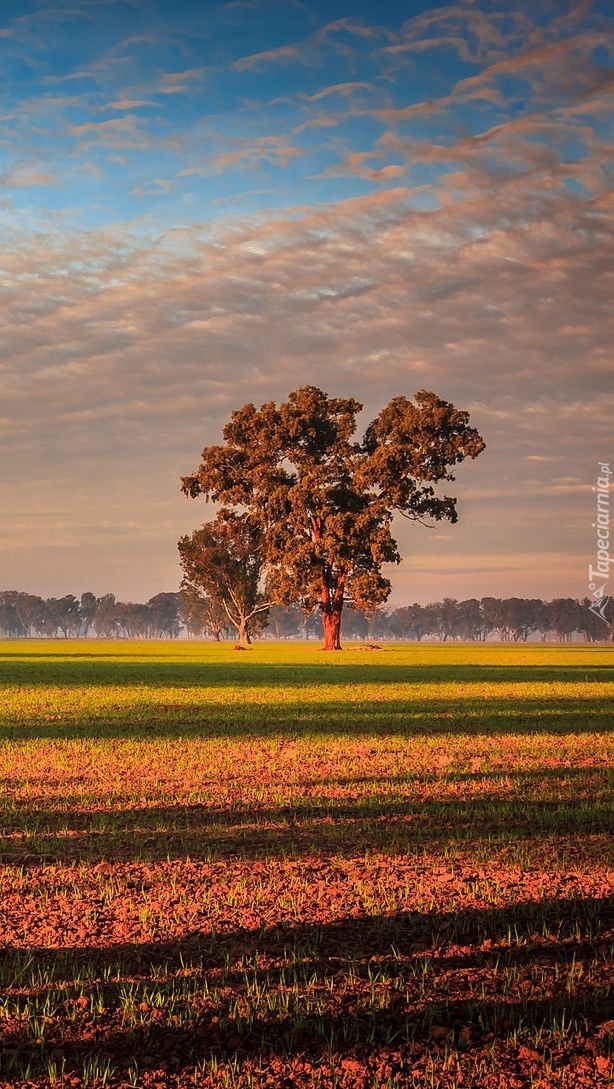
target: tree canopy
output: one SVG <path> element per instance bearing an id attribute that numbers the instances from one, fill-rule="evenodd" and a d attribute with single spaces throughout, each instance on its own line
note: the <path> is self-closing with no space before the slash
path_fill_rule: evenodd
<path id="1" fill-rule="evenodd" d="M 401 560 L 391 527 L 395 512 L 415 521 L 457 521 L 456 498 L 436 495 L 435 484 L 454 481 L 451 469 L 466 458 L 476 458 L 485 446 L 479 432 L 469 425 L 469 415 L 430 391 L 420 390 L 412 401 L 403 396 L 395 397 L 367 428 L 361 442 L 355 441 L 356 417 L 363 407 L 356 399 L 331 397 L 312 385 L 290 393 L 286 403 L 265 402 L 259 409 L 250 403 L 233 412 L 223 431 L 224 444 L 205 447 L 199 469 L 182 479 L 182 490 L 191 498 L 200 495 L 224 505 L 224 518 L 232 512 L 257 533 L 267 598 L 283 605 L 298 601 L 306 611 L 321 608 L 325 649 L 339 649 L 341 616 L 344 600 L 363 610 L 374 609 L 388 598 L 391 586 L 381 566 Z"/>

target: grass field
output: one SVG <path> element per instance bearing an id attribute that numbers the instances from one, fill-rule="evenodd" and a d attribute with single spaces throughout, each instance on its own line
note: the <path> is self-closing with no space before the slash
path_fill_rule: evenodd
<path id="1" fill-rule="evenodd" d="M 257 644 L 246 654 L 210 643 L 0 642 L 0 937 L 0 1086 L 307 1087 L 366 1089 L 401 1087 L 590 1087 L 610 1085 L 614 1076 L 614 900 L 613 647 L 400 646 L 327 655 L 308 645 Z"/>

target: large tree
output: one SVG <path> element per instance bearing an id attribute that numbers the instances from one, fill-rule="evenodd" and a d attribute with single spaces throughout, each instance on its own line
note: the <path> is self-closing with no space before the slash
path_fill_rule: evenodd
<path id="1" fill-rule="evenodd" d="M 270 599 L 280 603 L 299 602 L 306 611 L 320 607 L 324 630 L 324 649 L 339 649 L 342 606 L 347 599 L 358 609 L 371 610 L 386 601 L 391 587 L 381 566 L 401 560 L 390 528 L 395 512 L 416 521 L 457 521 L 456 498 L 436 495 L 434 484 L 455 480 L 450 469 L 467 457 L 475 458 L 485 446 L 480 434 L 470 426 L 468 414 L 428 391 L 418 391 L 413 402 L 402 396 L 394 398 L 368 427 L 361 442 L 355 442 L 356 418 L 363 406 L 353 398 L 333 398 L 314 386 L 306 386 L 290 394 L 285 403 L 247 404 L 233 413 L 223 432 L 224 444 L 205 447 L 199 469 L 182 479 L 183 492 L 192 497 L 200 495 L 233 509 L 261 534 L 260 546 Z"/>

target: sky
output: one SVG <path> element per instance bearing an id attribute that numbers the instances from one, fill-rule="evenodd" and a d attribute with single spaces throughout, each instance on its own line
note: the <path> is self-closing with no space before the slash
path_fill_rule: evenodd
<path id="1" fill-rule="evenodd" d="M 458 496 L 459 523 L 431 527 L 395 522 L 403 563 L 391 571 L 394 604 L 476 596 L 585 597 L 590 563 L 596 562 L 595 491 L 600 462 L 614 467 L 612 380 L 614 280 L 612 74 L 614 20 L 608 0 L 462 0 L 450 4 L 354 0 L 3 0 L 0 10 L 0 425 L 0 587 L 51 596 L 91 591 L 137 602 L 180 586 L 177 539 L 214 515 L 207 503 L 182 496 L 179 478 L 197 468 L 203 446 L 218 442 L 231 412 L 247 402 L 279 401 L 305 383 L 364 403 L 360 432 L 392 397 L 426 388 L 467 411 L 487 442 L 480 459 L 462 464 L 448 493 Z"/>

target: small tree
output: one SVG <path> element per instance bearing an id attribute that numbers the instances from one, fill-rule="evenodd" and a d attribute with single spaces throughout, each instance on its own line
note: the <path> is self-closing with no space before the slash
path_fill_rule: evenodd
<path id="1" fill-rule="evenodd" d="M 232 626 L 236 628 L 240 646 L 251 643 L 251 636 L 266 623 L 266 614 L 272 602 L 265 597 L 260 588 L 264 559 L 262 531 L 246 517 L 225 510 L 219 512 L 215 520 L 205 524 L 190 536 L 184 536 L 178 543 L 184 578 L 182 582 L 182 593 L 200 595 L 220 604 Z"/>
<path id="2" fill-rule="evenodd" d="M 45 603 L 41 597 L 25 593 L 19 593 L 15 601 L 15 614 L 22 627 L 25 636 L 29 637 L 33 630 L 39 633 L 42 629 L 45 608 Z"/>
<path id="3" fill-rule="evenodd" d="M 93 621 L 93 627 L 97 637 L 103 637 L 108 638 L 113 636 L 117 636 L 120 625 L 119 612 L 119 602 L 117 604 L 114 593 L 106 593 L 98 599 Z"/>
<path id="4" fill-rule="evenodd" d="M 273 605 L 267 615 L 269 632 L 276 640 L 298 638 L 304 623 L 304 618 L 300 608 L 296 605 L 285 606 L 279 605 Z"/>
<path id="5" fill-rule="evenodd" d="M 179 612 L 180 594 L 174 591 L 158 593 L 148 600 L 147 605 L 150 615 L 150 635 L 159 638 L 177 638 L 181 629 Z"/>
<path id="6" fill-rule="evenodd" d="M 47 599 L 44 617 L 44 627 L 48 634 L 55 635 L 59 629 L 65 638 L 76 633 L 79 627 L 80 621 L 79 603 L 76 597 L 70 593 L 60 599 L 52 598 Z"/>
<path id="7" fill-rule="evenodd" d="M 251 403 L 233 413 L 223 432 L 224 445 L 205 447 L 197 472 L 182 479 L 183 492 L 192 497 L 201 495 L 247 513 L 252 532 L 258 531 L 258 554 L 262 569 L 266 569 L 271 600 L 281 604 L 297 602 L 308 612 L 320 608 L 324 631 L 324 649 L 340 649 L 340 625 L 344 600 L 367 613 L 385 602 L 392 586 L 382 573 L 382 565 L 401 561 L 390 527 L 395 511 L 412 520 L 457 520 L 455 498 L 436 496 L 433 484 L 454 479 L 449 469 L 467 457 L 475 458 L 485 446 L 480 434 L 468 425 L 468 415 L 428 391 L 417 392 L 414 404 L 404 397 L 394 398 L 371 424 L 360 443 L 353 442 L 357 415 L 363 407 L 355 399 L 332 398 L 316 387 L 306 386 L 290 394 L 287 403 L 264 403 L 259 410 Z"/>
<path id="8" fill-rule="evenodd" d="M 229 623 L 227 615 L 221 602 L 218 598 L 209 597 L 202 593 L 184 579 L 180 593 L 180 617 L 190 637 L 202 637 L 205 633 L 210 635 L 215 642 L 219 642 L 222 631 L 227 627 Z"/>
<path id="9" fill-rule="evenodd" d="M 550 610 L 552 621 L 552 628 L 556 633 L 560 642 L 570 642 L 574 631 L 579 631 L 583 620 L 583 609 L 581 604 L 573 598 L 562 598 L 553 600 L 550 604 Z"/>
<path id="10" fill-rule="evenodd" d="M 2 630 L 11 638 L 24 634 L 23 626 L 16 613 L 16 606 L 19 595 L 19 591 L 2 591 L 0 594 L 0 630 Z"/>
<path id="11" fill-rule="evenodd" d="M 87 637 L 94 620 L 98 603 L 98 598 L 90 591 L 82 593 L 80 600 L 79 611 L 81 622 L 82 634 Z"/>
<path id="12" fill-rule="evenodd" d="M 578 631 L 583 634 L 585 640 L 590 642 L 611 641 L 614 637 L 614 598 L 608 597 L 598 601 L 598 607 L 595 609 L 595 600 L 585 597 L 580 603 L 580 610 L 578 622 Z"/>

